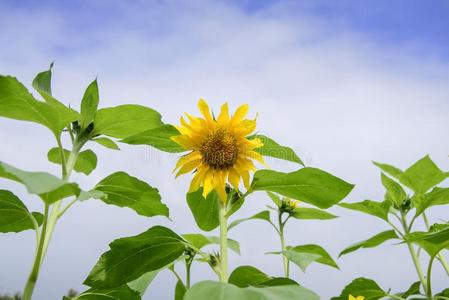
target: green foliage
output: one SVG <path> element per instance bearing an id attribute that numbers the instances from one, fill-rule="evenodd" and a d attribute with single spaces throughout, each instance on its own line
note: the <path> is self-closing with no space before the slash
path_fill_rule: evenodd
<path id="1" fill-rule="evenodd" d="M 294 218 L 304 220 L 328 220 L 337 218 L 337 216 L 320 209 L 305 207 L 297 207 L 293 209 L 293 211 L 289 214 Z"/>
<path id="2" fill-rule="evenodd" d="M 378 202 L 370 200 L 364 200 L 363 202 L 351 203 L 340 203 L 339 205 L 342 207 L 353 210 L 362 212 L 382 219 L 386 221 L 388 221 L 388 214 L 390 210 L 391 205 L 391 201 L 387 200 L 382 202 Z"/>
<path id="3" fill-rule="evenodd" d="M 81 114 L 81 118 L 80 123 L 81 129 L 87 128 L 90 123 L 94 120 L 96 112 L 98 107 L 99 101 L 99 94 L 97 80 L 94 80 L 87 88 L 82 98 L 80 110 Z"/>
<path id="4" fill-rule="evenodd" d="M 201 234 L 183 234 L 182 237 L 191 245 L 196 249 L 201 249 L 206 246 L 214 244 L 220 244 L 220 240 L 219 237 L 211 236 L 205 236 Z M 236 253 L 240 255 L 240 246 L 238 242 L 234 240 L 230 239 L 228 239 L 228 244 L 227 242 L 228 247 Z"/>
<path id="5" fill-rule="evenodd" d="M 312 244 L 306 245 L 301 245 L 293 247 L 288 246 L 283 253 L 288 259 L 296 265 L 304 272 L 310 264 L 314 262 L 322 264 L 333 267 L 338 269 L 338 266 L 326 250 L 324 250 L 321 246 Z"/>
<path id="6" fill-rule="evenodd" d="M 29 193 L 39 195 L 42 200 L 48 204 L 51 204 L 59 200 L 72 196 L 77 196 L 80 194 L 80 190 L 77 184 L 69 183 L 54 176 L 48 173 L 42 172 L 31 172 L 20 170 L 0 161 L 0 177 L 6 178 L 20 183 L 24 185 Z"/>
<path id="7" fill-rule="evenodd" d="M 140 300 L 141 298 L 138 292 L 134 291 L 124 284 L 123 286 L 113 288 L 103 289 L 99 289 L 93 288 L 88 290 L 77 296 L 73 297 L 63 297 L 63 300 L 104 300 L 117 299 L 136 300 Z"/>
<path id="8" fill-rule="evenodd" d="M 35 229 L 34 221 L 38 225 L 42 224 L 43 218 L 42 214 L 36 212 L 30 213 L 27 208 L 19 198 L 11 192 L 6 190 L 0 190 L 0 232 L 4 233 L 9 232 L 18 232 L 30 229 Z"/>
<path id="9" fill-rule="evenodd" d="M 150 217 L 160 215 L 168 217 L 169 213 L 167 206 L 161 202 L 161 197 L 157 189 L 152 187 L 146 183 L 124 172 L 117 172 L 108 176 L 102 180 L 95 186 L 94 190 L 102 192 L 104 194 L 100 198 L 103 202 L 121 207 L 127 207 L 132 209 L 137 213 L 141 215 Z"/>
<path id="10" fill-rule="evenodd" d="M 113 141 L 111 139 L 104 137 L 99 137 L 91 140 L 107 148 L 114 150 L 120 150 L 119 146 Z"/>
<path id="11" fill-rule="evenodd" d="M 229 224 L 228 229 L 229 230 L 244 222 L 251 220 L 255 220 L 259 219 L 260 220 L 264 220 L 270 222 L 270 212 L 268 211 L 263 211 L 261 212 L 256 214 L 250 217 L 241 219 L 234 220 L 233 222 Z"/>
<path id="12" fill-rule="evenodd" d="M 276 286 L 289 285 L 297 285 L 297 283 L 291 279 L 279 277 L 273 277 L 269 276 L 256 268 L 252 266 L 240 266 L 234 270 L 231 274 L 228 282 L 239 287 L 247 287 L 251 286 L 256 287 Z"/>
<path id="13" fill-rule="evenodd" d="M 389 231 L 384 231 L 375 235 L 372 237 L 368 239 L 354 244 L 348 247 L 342 251 L 339 255 L 339 257 L 343 256 L 344 255 L 355 251 L 361 248 L 371 248 L 376 247 L 385 242 L 388 240 L 394 239 L 398 239 L 398 237 L 395 231 L 393 230 L 387 230 Z"/>
<path id="14" fill-rule="evenodd" d="M 96 168 L 97 164 L 97 157 L 95 153 L 91 150 L 86 150 L 79 153 L 76 160 L 73 170 L 88 175 Z M 62 163 L 61 156 L 59 148 L 51 148 L 47 154 L 47 157 L 50 162 L 61 165 Z M 70 151 L 64 149 L 64 155 L 67 159 L 70 155 Z"/>
<path id="15" fill-rule="evenodd" d="M 404 237 L 406 241 L 415 243 L 427 252 L 430 256 L 434 256 L 439 253 L 442 249 L 446 248 L 449 249 L 449 223 L 445 224 L 435 224 L 426 232 L 414 232 L 409 234 Z"/>
<path id="16" fill-rule="evenodd" d="M 404 190 L 399 184 L 382 173 L 381 174 L 381 180 L 383 185 L 387 191 L 385 197 L 387 199 L 394 203 L 396 207 L 400 208 L 405 200 L 406 200 L 407 196 Z"/>
<path id="17" fill-rule="evenodd" d="M 157 270 L 178 259 L 184 253 L 185 245 L 183 239 L 175 233 L 169 229 L 161 226 L 155 226 L 138 235 L 115 240 L 109 245 L 111 249 L 103 254 L 83 284 L 97 288 L 113 288 L 121 286 L 138 278 L 148 272 Z"/>
<path id="18" fill-rule="evenodd" d="M 249 137 L 249 139 L 253 139 L 257 138 L 261 140 L 264 145 L 254 150 L 262 155 L 298 163 L 304 167 L 304 164 L 294 151 L 294 150 L 288 147 L 280 145 L 270 138 L 264 135 L 257 134 L 259 135 L 254 135 Z"/>
<path id="19" fill-rule="evenodd" d="M 199 228 L 204 231 L 209 231 L 213 230 L 219 226 L 219 198 L 218 194 L 214 191 L 209 194 L 206 199 L 202 195 L 202 187 L 195 192 L 189 193 L 186 196 L 188 205 L 190 209 Z"/>
<path id="20" fill-rule="evenodd" d="M 184 284 L 179 280 L 178 280 L 175 287 L 175 300 L 183 300 L 186 292 L 187 290 Z"/>
<path id="21" fill-rule="evenodd" d="M 354 186 L 324 171 L 314 168 L 307 167 L 291 173 L 284 173 L 271 170 L 260 170 L 255 173 L 252 185 L 252 190 L 261 190 L 275 192 L 287 197 L 309 203 L 323 209 L 328 208 L 336 204 L 347 196 Z"/>
<path id="22" fill-rule="evenodd" d="M 358 278 L 354 280 L 349 284 L 345 287 L 340 296 L 331 298 L 331 300 L 348 300 L 349 295 L 358 296 L 363 296 L 365 300 L 377 300 L 382 298 L 388 295 L 385 291 L 382 290 L 376 282 L 370 279 L 362 278 Z"/>
<path id="23" fill-rule="evenodd" d="M 271 286 L 263 287 L 252 287 L 240 288 L 234 285 L 209 281 L 205 281 L 195 284 L 186 294 L 184 300 L 207 300 L 211 299 L 218 300 L 270 300 L 274 299 L 279 300 L 295 300 L 299 299 L 304 300 L 318 300 L 319 298 L 316 294 L 298 285 Z"/>

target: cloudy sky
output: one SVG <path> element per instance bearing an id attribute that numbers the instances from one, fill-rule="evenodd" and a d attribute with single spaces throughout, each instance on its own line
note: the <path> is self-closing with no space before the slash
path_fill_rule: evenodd
<path id="1" fill-rule="evenodd" d="M 28 86 L 37 72 L 44 70 L 55 60 L 53 91 L 57 99 L 78 108 L 85 86 L 97 76 L 100 85 L 101 107 L 135 103 L 149 106 L 161 112 L 167 122 L 175 123 L 184 111 L 195 113 L 197 100 L 204 96 L 216 110 L 225 100 L 234 108 L 241 103 L 249 103 L 253 116 L 258 112 L 259 131 L 296 150 L 308 165 L 324 169 L 355 184 L 356 188 L 346 201 L 381 200 L 383 196 L 379 171 L 371 164 L 371 160 L 390 163 L 404 169 L 428 153 L 443 170 L 449 170 L 448 130 L 449 126 L 449 1 L 354 1 L 136 1 L 25 1 L 3 0 L 0 4 L 0 73 L 15 75 Z M 172 222 L 163 218 L 144 218 L 129 210 L 106 205 L 98 201 L 88 201 L 74 206 L 59 224 L 48 252 L 36 290 L 36 299 L 57 299 L 71 287 L 82 290 L 82 282 L 98 258 L 115 238 L 137 234 L 156 224 L 162 224 L 182 233 L 198 231 L 184 199 L 189 176 L 176 180 L 171 172 L 177 156 L 160 153 L 145 147 L 122 146 L 122 151 L 116 152 L 89 145 L 99 156 L 99 166 L 89 178 L 76 174 L 72 177 L 87 189 L 114 171 L 123 170 L 159 188 L 164 202 L 170 206 Z M 353 278 L 363 276 L 375 279 L 383 288 L 401 292 L 418 279 L 405 247 L 388 244 L 375 249 L 363 250 L 339 259 L 340 271 L 313 264 L 305 275 L 295 269 L 293 278 L 327 298 L 338 294 Z M 348 245 L 387 229 L 384 223 L 357 213 L 331 208 L 341 218 L 324 222 L 307 221 L 290 223 L 287 241 L 291 245 L 319 243 L 335 256 Z M 21 168 L 59 173 L 58 167 L 46 162 L 46 152 L 55 145 L 48 130 L 33 124 L 0 119 L 0 159 Z M 281 259 L 263 254 L 278 249 L 278 240 L 267 224 L 253 222 L 243 225 L 230 235 L 241 242 L 242 257 L 231 254 L 231 269 L 242 264 L 252 264 L 272 275 L 282 275 Z M 28 274 L 34 251 L 34 236 L 31 231 L 18 234 L 1 234 L 0 239 L 0 293 L 20 291 Z M 163 272 L 156 280 L 145 299 L 171 299 L 175 281 L 171 273 Z M 240 218 L 258 212 L 270 202 L 264 194 L 254 194 L 238 214 Z M 15 191 L 31 209 L 42 210 L 42 205 L 37 198 L 30 196 L 19 186 L 1 179 L 1 187 Z M 449 280 L 438 265 L 435 269 L 435 291 L 449 286 Z M 197 265 L 194 270 L 194 281 L 213 277 L 206 266 Z M 431 221 L 447 220 L 448 208 L 431 210 Z M 297 169 L 298 165 L 268 160 L 273 168 L 286 171 Z"/>

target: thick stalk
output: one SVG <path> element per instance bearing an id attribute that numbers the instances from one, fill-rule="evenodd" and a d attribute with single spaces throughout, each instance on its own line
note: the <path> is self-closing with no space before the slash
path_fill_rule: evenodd
<path id="1" fill-rule="evenodd" d="M 59 211 L 63 200 L 59 200 L 54 204 L 50 214 L 49 211 L 49 205 L 45 204 L 44 220 L 39 238 L 35 257 L 33 263 L 32 269 L 24 288 L 22 300 L 31 300 L 39 274 L 40 268 L 48 248 L 49 243 L 58 219 Z M 71 153 L 67 161 L 63 160 L 62 167 L 63 180 L 68 180 L 75 164 L 79 151 L 79 147 L 75 144 Z M 62 146 L 58 139 L 58 144 L 62 151 Z M 63 158 L 62 154 L 61 158 Z"/>
<path id="2" fill-rule="evenodd" d="M 228 282 L 228 232 L 227 211 L 227 207 L 226 203 L 220 202 L 219 218 L 220 228 L 220 255 L 219 259 L 220 265 L 220 282 Z"/>
<path id="3" fill-rule="evenodd" d="M 22 300 L 29 300 L 31 299 L 38 276 L 43 256 L 42 255 L 44 251 L 44 244 L 47 230 L 48 216 L 49 207 L 46 203 L 45 205 L 44 220 L 42 226 L 41 233 L 38 239 L 38 245 L 36 251 L 34 260 L 33 265 L 23 292 Z"/>
<path id="4" fill-rule="evenodd" d="M 446 260 L 443 254 L 441 253 L 440 252 L 437 256 L 438 259 L 445 270 L 448 276 L 449 276 L 449 265 Z M 430 225 L 427 217 L 425 213 L 422 214 L 423 218 L 423 219 L 428 230 L 430 229 Z"/>
<path id="5" fill-rule="evenodd" d="M 190 289 L 191 285 L 191 265 L 192 261 L 188 262 L 186 262 L 186 288 L 189 289 Z"/>
<path id="6" fill-rule="evenodd" d="M 416 270 L 421 283 L 426 294 L 427 292 L 427 284 L 426 279 L 423 273 L 422 269 L 420 265 L 419 259 L 414 248 L 412 243 L 405 241 L 406 243 L 411 256 Z M 409 234 L 409 229 L 408 227 L 406 218 L 404 213 L 401 213 L 401 223 L 403 227 L 405 234 Z"/>
<path id="7" fill-rule="evenodd" d="M 280 211 L 278 215 L 279 237 L 280 236 L 282 256 L 283 262 L 284 274 L 286 278 L 289 278 L 289 263 L 288 259 L 285 254 L 286 248 L 284 232 L 284 225 L 285 225 L 282 221 L 282 214 Z"/>

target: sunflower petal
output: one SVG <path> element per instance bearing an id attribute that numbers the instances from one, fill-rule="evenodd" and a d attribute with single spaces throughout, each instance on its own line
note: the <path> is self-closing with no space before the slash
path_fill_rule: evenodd
<path id="1" fill-rule="evenodd" d="M 229 112 L 228 103 L 226 103 L 221 106 L 221 110 L 217 120 L 220 125 L 224 126 L 228 123 L 230 118 L 229 117 Z"/>

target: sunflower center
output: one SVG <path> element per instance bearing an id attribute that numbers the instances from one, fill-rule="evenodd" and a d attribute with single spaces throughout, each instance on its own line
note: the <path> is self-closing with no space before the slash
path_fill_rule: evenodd
<path id="1" fill-rule="evenodd" d="M 237 159 L 238 153 L 238 148 L 236 138 L 226 130 L 222 129 L 217 129 L 216 131 L 208 135 L 204 140 L 201 147 L 201 152 L 204 162 L 210 166 L 215 169 L 226 169 L 233 166 Z"/>

